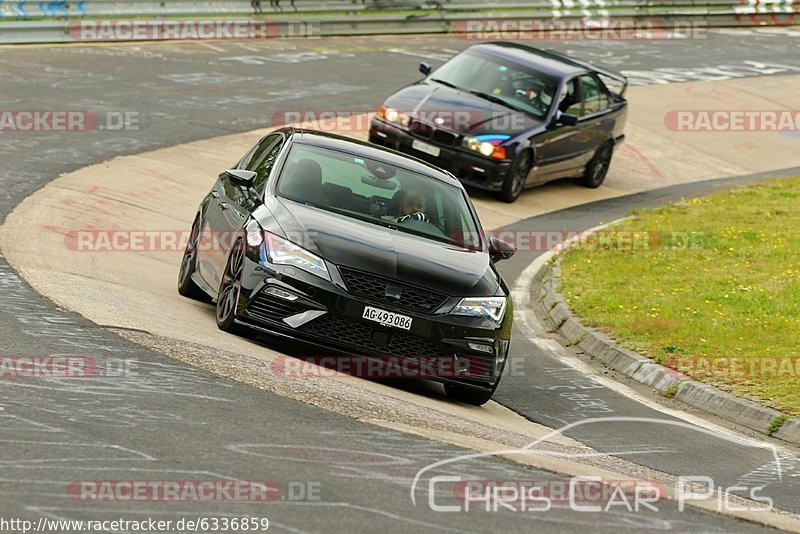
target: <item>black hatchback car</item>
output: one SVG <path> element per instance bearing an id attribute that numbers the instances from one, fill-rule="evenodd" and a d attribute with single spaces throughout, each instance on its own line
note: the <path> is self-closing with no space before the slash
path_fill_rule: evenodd
<path id="1" fill-rule="evenodd" d="M 513 203 L 524 188 L 561 178 L 574 177 L 584 186 L 596 188 L 605 180 L 614 148 L 624 139 L 623 130 L 627 115 L 627 102 L 622 96 L 628 83 L 624 76 L 559 54 L 516 43 L 502 42 L 475 45 L 454 57 L 435 71 L 426 62 L 419 66 L 426 78 L 391 95 L 371 121 L 369 140 L 373 143 L 416 156 L 450 171 L 464 183 L 477 188 L 496 191 L 502 200 Z"/>
<path id="2" fill-rule="evenodd" d="M 247 328 L 341 353 L 406 366 L 411 360 L 421 376 L 444 382 L 447 395 L 476 406 L 488 401 L 498 384 L 508 353 L 514 311 L 508 289 L 493 264 L 514 254 L 512 245 L 484 236 L 473 204 L 456 178 L 422 161 L 369 144 L 329 134 L 285 128 L 263 137 L 232 170 L 224 171 L 199 206 L 180 269 L 178 290 L 183 296 L 215 299 L 217 325 L 226 332 Z"/>

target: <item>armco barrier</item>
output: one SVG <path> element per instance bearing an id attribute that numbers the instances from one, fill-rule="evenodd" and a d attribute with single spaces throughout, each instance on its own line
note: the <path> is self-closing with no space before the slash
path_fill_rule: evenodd
<path id="1" fill-rule="evenodd" d="M 726 6 L 740 13 L 754 12 L 765 13 L 786 13 L 797 12 L 794 0 L 521 0 L 497 0 L 488 2 L 476 0 L 262 0 L 255 2 L 247 0 L 213 0 L 197 1 L 175 0 L 140 0 L 127 2 L 115 0 L 54 1 L 42 2 L 29 0 L 17 1 L 0 1 L 0 19 L 25 19 L 103 17 L 123 18 L 128 17 L 246 15 L 260 14 L 301 13 L 322 11 L 335 13 L 376 12 L 391 10 L 440 10 L 445 11 L 523 9 L 550 9 L 562 12 L 590 10 L 612 10 L 619 7 L 648 7 L 661 9 L 690 6 Z"/>
<path id="2" fill-rule="evenodd" d="M 253 20 L 269 26 L 267 37 L 333 36 L 412 33 L 446 33 L 470 31 L 467 21 L 508 19 L 534 21 L 545 27 L 547 21 L 571 22 L 614 19 L 656 20 L 666 28 L 673 26 L 684 28 L 690 24 L 709 27 L 784 25 L 800 24 L 800 5 L 792 7 L 789 0 L 778 0 L 768 3 L 750 0 L 681 0 L 496 0 L 479 4 L 474 0 L 427 0 L 416 3 L 412 0 L 375 1 L 369 0 L 261 0 L 263 14 L 254 15 L 251 1 L 225 0 L 160 2 L 156 1 L 122 2 L 107 0 L 90 0 L 75 2 L 9 2 L 0 0 L 0 44 L 75 42 L 75 21 L 96 19 L 111 20 L 145 19 L 156 25 L 181 17 L 185 19 L 201 18 Z M 311 31 L 298 33 L 297 28 L 305 26 Z M 31 20 L 35 16 L 48 18 Z"/>

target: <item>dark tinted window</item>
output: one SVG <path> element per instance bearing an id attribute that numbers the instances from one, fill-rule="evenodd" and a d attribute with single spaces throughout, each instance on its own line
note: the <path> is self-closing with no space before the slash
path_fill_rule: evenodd
<path id="1" fill-rule="evenodd" d="M 279 134 L 274 134 L 267 137 L 260 143 L 258 149 L 254 152 L 244 169 L 256 172 L 257 175 L 254 181 L 253 187 L 259 194 L 263 193 L 267 180 L 279 153 L 283 145 L 284 139 L 283 135 Z"/>

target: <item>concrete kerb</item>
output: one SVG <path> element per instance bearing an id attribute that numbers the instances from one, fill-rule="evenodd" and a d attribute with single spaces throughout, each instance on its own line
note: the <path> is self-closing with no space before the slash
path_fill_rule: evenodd
<path id="1" fill-rule="evenodd" d="M 552 250 L 552 261 L 546 261 L 534 278 L 532 293 L 539 296 L 534 305 L 538 306 L 549 325 L 548 332 L 559 333 L 565 346 L 576 347 L 614 371 L 656 390 L 663 396 L 676 399 L 688 405 L 723 418 L 750 429 L 800 446 L 800 419 L 788 417 L 779 411 L 759 405 L 695 380 L 675 370 L 656 363 L 648 358 L 630 350 L 620 347 L 605 334 L 585 326 L 569 307 L 564 296 L 559 292 L 561 283 L 560 257 Z M 604 229 L 621 221 L 617 221 L 591 230 L 584 235 Z M 783 421 L 778 429 L 770 433 L 770 428 L 775 421 Z"/>

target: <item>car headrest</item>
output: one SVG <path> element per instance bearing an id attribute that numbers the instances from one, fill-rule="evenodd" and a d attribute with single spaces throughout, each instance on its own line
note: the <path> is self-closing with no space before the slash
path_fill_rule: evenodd
<path id="1" fill-rule="evenodd" d="M 319 163 L 310 159 L 302 159 L 294 167 L 292 175 L 293 177 L 293 182 L 302 187 L 321 187 L 322 183 L 322 170 Z"/>
<path id="2" fill-rule="evenodd" d="M 320 194 L 320 190 L 322 185 L 322 171 L 319 163 L 310 159 L 302 159 L 294 165 L 284 187 L 282 189 L 285 194 L 295 197 L 316 202 Z"/>

